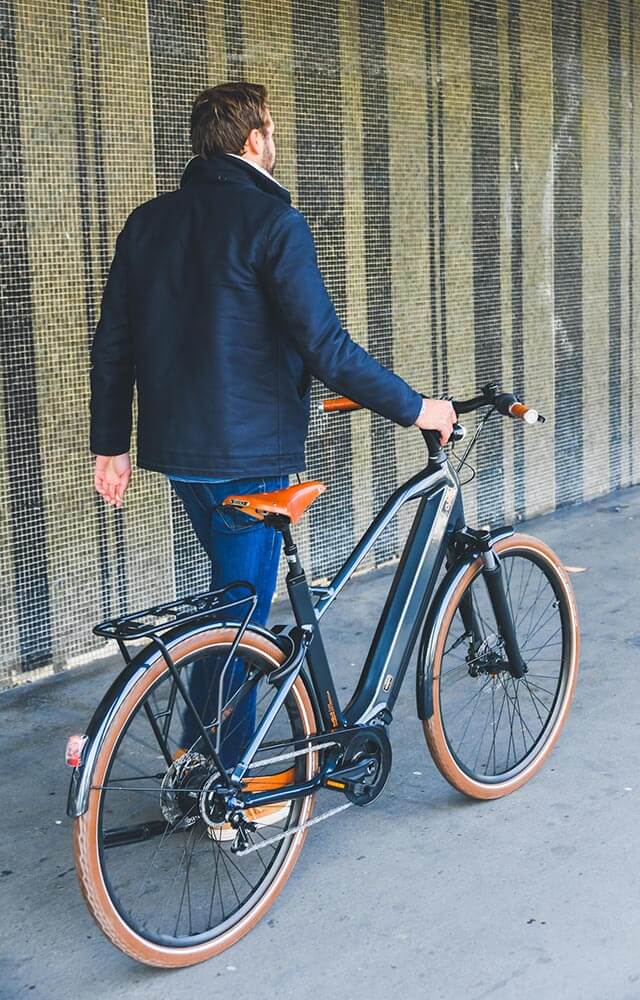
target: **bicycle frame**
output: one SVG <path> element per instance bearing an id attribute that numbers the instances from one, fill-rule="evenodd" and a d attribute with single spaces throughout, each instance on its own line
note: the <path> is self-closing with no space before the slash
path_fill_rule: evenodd
<path id="1" fill-rule="evenodd" d="M 286 582 L 295 618 L 299 625 L 309 621 L 310 607 L 319 623 L 388 524 L 406 503 L 419 498 L 419 503 L 377 627 L 353 695 L 342 712 L 318 626 L 307 653 L 307 665 L 326 729 L 367 723 L 381 714 L 389 718 L 401 688 L 414 646 L 446 554 L 450 535 L 464 526 L 464 515 L 459 481 L 455 471 L 447 461 L 440 467 L 428 466 L 395 490 L 381 509 L 327 587 L 309 587 L 303 574 L 296 575 L 289 571 Z M 310 595 L 321 595 L 314 606 Z"/>
<path id="2" fill-rule="evenodd" d="M 444 561 L 456 561 L 460 552 L 455 542 L 471 530 L 466 528 L 459 479 L 442 449 L 431 444 L 429 464 L 392 493 L 327 587 L 309 586 L 289 530 L 289 521 L 275 518 L 274 525 L 283 531 L 289 569 L 286 582 L 296 626 L 276 626 L 266 635 L 288 637 L 288 655 L 283 667 L 274 672 L 274 695 L 239 762 L 223 782 L 229 788 L 239 788 L 259 748 L 306 661 L 322 729 L 308 741 L 310 745 L 333 733 L 337 745 L 354 734 L 357 727 L 390 721 L 421 626 L 425 620 Z M 353 694 L 344 711 L 341 707 L 321 635 L 320 621 L 391 520 L 406 503 L 418 500 L 418 506 L 373 638 Z M 321 775 L 300 785 L 242 794 L 235 804 L 248 807 L 307 794 L 321 784 Z M 69 812 L 77 816 L 84 810 L 95 757 L 101 739 L 89 739 L 84 767 L 80 768 L 83 787 L 70 788 Z M 202 731 L 206 724 L 199 717 L 176 674 L 168 647 L 159 639 L 154 626 L 146 626 L 141 634 L 151 634 L 174 675 L 174 682 Z M 120 689 L 127 679 L 122 675 L 95 714 L 101 725 L 120 700 Z M 97 633 L 119 637 L 123 627 L 128 637 L 135 614 L 96 627 Z M 492 555 L 485 571 L 496 571 L 495 590 L 500 597 L 500 566 Z M 152 725 L 166 761 L 168 753 L 161 733 Z M 512 621 L 503 601 L 497 615 Z M 206 738 L 213 760 L 217 761 L 217 749 Z M 174 606 L 169 605 L 147 610 L 154 614 Z M 245 623 L 218 623 L 239 626 L 238 639 Z M 167 635 L 167 642 L 180 630 L 179 626 Z M 476 631 L 471 608 L 471 633 Z M 195 595 L 207 599 L 211 594 Z"/>

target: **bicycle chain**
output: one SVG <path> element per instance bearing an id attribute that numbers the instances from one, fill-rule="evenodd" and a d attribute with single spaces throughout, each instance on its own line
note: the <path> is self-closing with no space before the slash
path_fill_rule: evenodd
<path id="1" fill-rule="evenodd" d="M 285 760 L 291 759 L 298 756 L 311 753 L 334 746 L 339 745 L 336 741 L 330 741 L 299 750 L 258 761 L 249 764 L 248 769 L 265 766 L 269 764 L 276 763 Z"/>
<path id="2" fill-rule="evenodd" d="M 304 823 L 288 829 L 266 840 L 254 844 L 247 848 L 235 851 L 236 856 L 241 857 L 259 850 L 278 842 L 349 808 L 353 803 L 347 802 L 333 808 L 318 816 L 311 818 Z M 254 763 L 248 767 L 257 767 L 278 762 L 338 745 L 335 741 L 330 741 L 307 748 L 302 749 Z"/>
<path id="3" fill-rule="evenodd" d="M 329 810 L 322 814 L 294 827 L 286 830 L 281 833 L 261 842 L 244 849 L 235 851 L 236 856 L 240 857 L 264 848 L 272 844 L 280 841 L 322 821 L 352 806 L 355 803 L 348 802 Z"/>

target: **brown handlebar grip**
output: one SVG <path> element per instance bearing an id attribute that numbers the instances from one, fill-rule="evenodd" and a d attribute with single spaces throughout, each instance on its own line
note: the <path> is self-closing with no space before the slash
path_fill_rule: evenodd
<path id="1" fill-rule="evenodd" d="M 510 405 L 509 410 L 511 416 L 515 418 L 531 424 L 538 422 L 538 412 L 534 409 L 521 402 L 515 402 Z"/>
<path id="2" fill-rule="evenodd" d="M 324 413 L 341 412 L 346 412 L 363 408 L 360 404 L 346 397 L 338 397 L 324 400 L 320 403 L 320 408 Z"/>

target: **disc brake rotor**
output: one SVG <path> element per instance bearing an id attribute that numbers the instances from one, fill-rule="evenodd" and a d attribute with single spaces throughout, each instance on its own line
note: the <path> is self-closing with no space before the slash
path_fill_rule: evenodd
<path id="1" fill-rule="evenodd" d="M 162 812 L 167 822 L 174 826 L 183 821 L 189 826 L 200 818 L 197 806 L 200 791 L 212 772 L 213 763 L 198 752 L 189 752 L 178 758 L 169 768 L 162 781 L 160 800 Z"/>

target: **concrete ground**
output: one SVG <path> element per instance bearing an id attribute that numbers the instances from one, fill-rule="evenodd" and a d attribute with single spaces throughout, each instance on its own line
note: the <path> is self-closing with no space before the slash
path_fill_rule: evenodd
<path id="1" fill-rule="evenodd" d="M 583 657 L 573 709 L 547 768 L 516 794 L 488 804 L 466 800 L 448 786 L 431 763 L 415 712 L 413 676 L 409 674 L 391 727 L 395 765 L 386 792 L 368 810 L 350 809 L 311 831 L 289 883 L 266 918 L 234 948 L 203 965 L 170 974 L 138 965 L 112 947 L 92 923 L 76 884 L 65 808 L 68 776 L 62 761 L 66 734 L 82 730 L 118 665 L 115 659 L 7 693 L 0 698 L 0 758 L 2 801 L 0 812 L 0 997 L 62 1000 L 245 996 L 255 1000 L 321 995 L 336 998 L 430 998 L 440 1000 L 494 998 L 570 998 L 574 1000 L 630 1000 L 640 996 L 640 489 L 635 488 L 528 523 L 525 529 L 550 542 L 567 564 L 589 570 L 573 577 L 582 620 Z M 353 580 L 323 623 L 341 688 L 355 681 L 390 580 L 391 569 Z"/>

